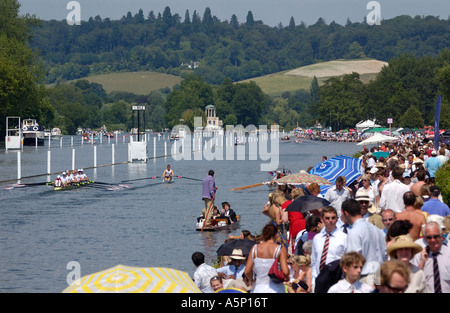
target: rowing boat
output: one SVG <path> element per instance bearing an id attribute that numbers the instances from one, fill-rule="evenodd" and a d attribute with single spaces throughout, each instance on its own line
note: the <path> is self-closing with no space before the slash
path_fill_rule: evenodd
<path id="1" fill-rule="evenodd" d="M 84 181 L 82 182 L 72 183 L 68 185 L 64 186 L 54 186 L 53 190 L 56 191 L 60 191 L 76 189 L 80 187 L 86 186 L 92 183 L 94 183 L 94 181 Z"/>

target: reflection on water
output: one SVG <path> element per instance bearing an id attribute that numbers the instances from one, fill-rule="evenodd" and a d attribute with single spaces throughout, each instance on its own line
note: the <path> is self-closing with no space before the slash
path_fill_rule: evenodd
<path id="1" fill-rule="evenodd" d="M 242 160 L 175 160 L 170 157 L 160 157 L 149 161 L 87 169 L 88 176 L 96 181 L 118 183 L 124 180 L 146 178 L 141 180 L 126 183 L 132 187 L 113 191 L 97 186 L 87 187 L 55 193 L 50 186 L 38 186 L 5 190 L 9 183 L 2 183 L 0 191 L 0 252 L 0 290 L 4 292 L 60 292 L 67 286 L 66 279 L 69 271 L 66 267 L 71 260 L 80 263 L 82 276 L 120 264 L 132 266 L 162 266 L 187 271 L 191 276 L 195 269 L 190 258 L 193 252 L 200 251 L 204 253 L 209 264 L 216 259 L 216 251 L 230 234 L 238 235 L 243 228 L 258 234 L 268 219 L 260 213 L 267 199 L 269 191 L 266 185 L 241 191 L 230 191 L 234 188 L 266 181 L 268 177 L 267 172 L 260 172 L 260 160 L 251 160 L 247 157 Z M 241 217 L 240 227 L 236 230 L 215 232 L 200 232 L 195 230 L 196 217 L 200 215 L 203 205 L 201 198 L 201 182 L 186 178 L 204 179 L 209 169 L 215 170 L 216 184 L 219 188 L 216 197 L 216 205 L 226 200 Z M 280 166 L 295 171 L 308 168 L 321 161 L 323 155 L 330 157 L 339 154 L 351 155 L 359 149 L 355 143 L 309 142 L 299 143 L 280 143 Z M 47 169 L 47 147 L 26 147 L 22 153 L 22 176 L 45 173 Z M 66 145 L 61 148 L 51 146 L 51 171 L 56 172 L 71 168 L 73 147 Z M 0 180 L 15 178 L 17 174 L 16 152 L 2 151 L 0 155 Z M 90 168 L 93 163 L 93 145 L 76 146 L 76 167 Z M 111 163 L 111 145 L 105 144 L 97 147 L 98 165 Z M 176 176 L 183 176 L 187 179 L 176 177 L 173 184 L 164 184 L 160 178 L 152 179 L 153 176 L 160 176 L 168 163 L 173 168 Z M 115 162 L 127 161 L 127 145 L 118 143 L 115 147 Z M 46 176 L 23 180 L 27 182 L 46 181 Z M 157 151 L 164 151 L 164 140 L 157 140 Z M 154 156 L 151 146 L 148 155 Z"/>

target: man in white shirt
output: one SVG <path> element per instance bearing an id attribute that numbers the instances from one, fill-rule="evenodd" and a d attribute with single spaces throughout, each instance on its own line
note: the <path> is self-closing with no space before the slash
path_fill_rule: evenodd
<path id="1" fill-rule="evenodd" d="M 346 252 L 354 251 L 360 253 L 365 257 L 366 261 L 361 272 L 361 276 L 373 275 L 378 267 L 386 260 L 386 244 L 384 232 L 374 225 L 369 223 L 362 217 L 360 205 L 355 199 L 347 199 L 342 206 L 342 212 L 344 216 L 344 220 L 350 225 L 347 236 L 347 245 Z M 366 282 L 370 284 L 373 282 L 369 278 Z"/>
<path id="2" fill-rule="evenodd" d="M 193 275 L 193 280 L 196 286 L 204 293 L 212 293 L 214 292 L 211 286 L 210 282 L 211 278 L 218 275 L 217 270 L 213 267 L 204 263 L 204 254 L 200 252 L 194 252 L 192 256 L 192 260 L 195 266 L 196 266 L 196 270 Z"/>
<path id="3" fill-rule="evenodd" d="M 322 229 L 318 234 L 314 236 L 311 257 L 312 281 L 313 286 L 316 278 L 320 272 L 322 266 L 330 263 L 341 258 L 346 249 L 347 243 L 347 234 L 338 228 L 336 226 L 338 219 L 336 209 L 330 206 L 328 206 L 322 209 L 322 216 L 321 218 L 325 226 Z M 327 251 L 324 255 L 324 249 L 327 236 L 329 236 L 328 244 L 326 249 Z M 322 256 L 324 260 L 321 264 Z"/>
<path id="4" fill-rule="evenodd" d="M 334 207 L 336 209 L 338 217 L 342 216 L 341 215 L 341 206 L 344 201 L 350 198 L 351 198 L 350 193 L 344 186 L 345 181 L 343 176 L 339 176 L 336 180 L 335 185 L 326 191 L 324 198 L 330 202 L 330 206 Z"/>
<path id="5" fill-rule="evenodd" d="M 245 270 L 246 263 L 246 258 L 243 254 L 241 249 L 233 249 L 231 257 L 230 255 L 231 260 L 230 264 L 219 268 L 217 270 L 218 273 L 223 273 L 224 275 L 223 279 L 236 279 L 241 278 Z"/>
<path id="6" fill-rule="evenodd" d="M 399 167 L 394 167 L 392 173 L 393 181 L 385 185 L 382 190 L 381 194 L 380 203 L 380 207 L 383 209 L 391 209 L 395 212 L 402 212 L 405 207 L 403 201 L 403 196 L 405 192 L 410 191 L 409 187 L 400 181 L 403 173 L 403 169 Z"/>

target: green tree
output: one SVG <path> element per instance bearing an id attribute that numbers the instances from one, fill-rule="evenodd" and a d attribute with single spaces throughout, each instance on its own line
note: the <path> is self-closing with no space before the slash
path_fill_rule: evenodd
<path id="1" fill-rule="evenodd" d="M 53 114 L 53 110 L 48 102 L 44 101 L 45 91 L 43 83 L 44 74 L 40 63 L 37 54 L 29 48 L 28 42 L 31 38 L 29 27 L 37 24 L 37 19 L 33 16 L 26 15 L 21 17 L 19 14 L 20 4 L 15 0 L 5 0 L 0 2 L 0 118 L 0 138 L 5 138 L 5 128 L 6 116 L 20 116 L 23 118 L 35 118 L 43 125 L 50 125 Z"/>
<path id="2" fill-rule="evenodd" d="M 400 118 L 398 124 L 400 127 L 415 128 L 420 128 L 424 126 L 424 121 L 421 115 L 421 112 L 413 105 L 411 105 L 404 113 Z"/>
<path id="3" fill-rule="evenodd" d="M 254 19 L 252 11 L 248 11 L 248 13 L 246 19 L 246 25 L 249 26 L 253 26 L 254 24 Z"/>
<path id="4" fill-rule="evenodd" d="M 200 77 L 195 75 L 190 74 L 181 82 L 180 87 L 169 94 L 166 99 L 165 104 L 166 111 L 165 118 L 166 123 L 170 128 L 178 124 L 183 112 L 190 109 L 194 110 L 197 109 L 203 110 L 206 106 L 211 104 L 214 105 L 214 101 L 212 88 Z"/>

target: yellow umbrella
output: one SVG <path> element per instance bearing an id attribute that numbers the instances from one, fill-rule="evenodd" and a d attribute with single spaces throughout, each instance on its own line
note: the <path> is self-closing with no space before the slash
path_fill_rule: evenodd
<path id="1" fill-rule="evenodd" d="M 87 275 L 79 279 L 63 290 L 63 293 L 201 293 L 201 292 L 186 272 L 181 271 L 169 268 L 155 267 L 131 267 L 123 265 L 118 265 L 111 268 L 92 274 Z"/>

